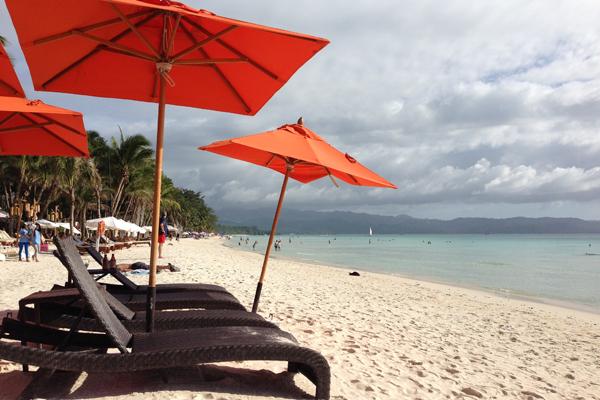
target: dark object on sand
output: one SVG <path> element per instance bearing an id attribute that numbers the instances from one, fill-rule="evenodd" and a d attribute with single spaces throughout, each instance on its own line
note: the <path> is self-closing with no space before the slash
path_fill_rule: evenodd
<path id="1" fill-rule="evenodd" d="M 361 275 L 357 272 L 355 271 L 348 274 L 351 276 L 359 276 Z"/>
<path id="2" fill-rule="evenodd" d="M 156 286 L 157 293 L 166 292 L 207 291 L 230 293 L 223 287 L 215 285 L 195 283 L 174 283 L 170 284 L 160 284 Z M 105 284 L 107 290 L 111 293 L 129 293 L 133 294 L 142 293 L 146 293 L 148 286 L 144 285 L 138 285 L 129 279 L 118 270 L 112 270 L 108 272 L 110 274 L 121 283 L 121 285 Z M 92 247 L 86 249 L 92 258 L 101 265 L 102 259 L 102 255 Z M 180 268 L 176 267 L 169 263 L 169 269 L 173 272 L 180 272 Z"/>
<path id="3" fill-rule="evenodd" d="M 136 334 L 130 333 L 118 319 L 101 294 L 94 279 L 87 272 L 72 240 L 54 240 L 63 261 L 74 265 L 74 282 L 88 308 L 101 326 L 105 334 L 78 332 L 79 328 L 76 324 L 69 332 L 26 323 L 6 317 L 2 325 L 2 339 L 29 341 L 58 346 L 56 350 L 40 349 L 0 340 L 0 359 L 39 367 L 32 380 L 21 394 L 19 398 L 30 399 L 35 397 L 35 392 L 44 385 L 56 370 L 73 371 L 120 372 L 163 369 L 226 361 L 263 360 L 287 361 L 289 372 L 301 372 L 316 385 L 316 399 L 329 399 L 330 385 L 330 369 L 327 361 L 320 353 L 308 348 L 301 347 L 292 335 L 278 329 L 243 326 L 194 329 Z M 122 354 L 84 351 L 72 351 L 86 349 L 102 349 L 115 348 Z"/>

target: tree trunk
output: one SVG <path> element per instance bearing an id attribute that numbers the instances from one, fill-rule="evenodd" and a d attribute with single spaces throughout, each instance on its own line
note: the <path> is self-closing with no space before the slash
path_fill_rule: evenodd
<path id="1" fill-rule="evenodd" d="M 127 177 L 123 175 L 120 181 L 116 192 L 113 200 L 112 215 L 115 216 L 118 209 L 118 207 L 126 181 Z"/>
<path id="2" fill-rule="evenodd" d="M 101 191 L 97 186 L 95 190 L 96 194 L 97 202 L 97 206 L 98 218 L 102 218 L 101 211 Z"/>
<path id="3" fill-rule="evenodd" d="M 70 230 L 69 234 L 70 236 L 74 236 L 73 231 L 74 233 L 74 222 L 75 202 L 75 189 L 76 188 L 73 187 L 69 188 L 70 194 L 70 202 L 71 200 L 70 209 Z"/>

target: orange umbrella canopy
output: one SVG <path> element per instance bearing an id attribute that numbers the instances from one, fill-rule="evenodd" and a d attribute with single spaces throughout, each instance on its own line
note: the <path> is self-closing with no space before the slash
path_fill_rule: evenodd
<path id="1" fill-rule="evenodd" d="M 396 186 L 364 167 L 348 154 L 343 154 L 331 146 L 315 133 L 303 126 L 301 118 L 298 124 L 280 126 L 277 130 L 249 136 L 217 142 L 199 149 L 260 165 L 277 171 L 285 175 L 264 259 L 261 273 L 255 295 L 252 312 L 257 312 L 271 249 L 288 180 L 290 177 L 303 183 L 307 183 L 329 175 L 336 185 L 334 176 L 352 185 L 397 188 Z"/>
<path id="2" fill-rule="evenodd" d="M 168 88 L 167 103 L 172 104 L 249 115 L 255 115 L 302 65 L 328 44 L 327 40 L 217 16 L 207 11 L 193 9 L 175 1 L 159 0 L 69 0 L 51 1 L 29 0 L 6 0 L 7 5 L 30 69 L 35 89 L 39 91 L 51 91 L 153 102 L 158 102 L 158 73 L 163 74 L 172 86 Z"/>
<path id="3" fill-rule="evenodd" d="M 38 100 L 32 101 L 16 97 L 0 97 L 0 155 L 30 155 L 84 157 L 89 158 L 87 135 L 84 127 L 83 114 L 47 105 Z"/>
<path id="4" fill-rule="evenodd" d="M 264 166 L 285 174 L 289 163 L 294 167 L 288 176 L 300 182 L 306 183 L 316 180 L 328 175 L 332 175 L 352 185 L 397 188 L 396 186 L 363 166 L 350 156 L 342 153 L 327 143 L 319 136 L 304 126 L 299 124 L 283 125 L 276 130 L 249 136 L 217 142 L 199 149 Z"/>
<path id="5" fill-rule="evenodd" d="M 4 48 L 0 42 L 0 96 L 23 97 L 24 99 L 25 95 L 18 78 L 15 72 L 11 61 Z"/>

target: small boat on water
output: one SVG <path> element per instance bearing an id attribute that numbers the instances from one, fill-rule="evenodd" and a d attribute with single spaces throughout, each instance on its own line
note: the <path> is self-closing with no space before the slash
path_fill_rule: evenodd
<path id="1" fill-rule="evenodd" d="M 369 236 L 372 236 L 372 230 L 370 227 L 370 231 Z"/>

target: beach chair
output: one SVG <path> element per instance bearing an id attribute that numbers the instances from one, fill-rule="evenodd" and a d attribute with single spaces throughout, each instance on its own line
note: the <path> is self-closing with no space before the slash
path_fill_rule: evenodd
<path id="1" fill-rule="evenodd" d="M 86 254 L 86 248 L 90 247 L 93 245 L 84 242 L 80 239 L 74 236 L 73 235 L 73 239 L 75 243 L 77 249 L 79 253 L 83 255 Z"/>
<path id="2" fill-rule="evenodd" d="M 78 288 L 66 288 L 34 293 L 24 298 L 19 301 L 19 320 L 32 322 L 62 328 L 70 328 L 76 321 L 83 307 Z M 155 313 L 155 330 L 170 330 L 222 326 L 259 326 L 277 329 L 277 326 L 257 314 L 239 310 L 220 310 L 211 310 L 162 311 Z M 143 332 L 146 327 L 146 312 L 133 312 L 107 291 L 105 285 L 98 285 L 102 295 L 126 328 L 131 332 Z M 89 272 L 82 263 L 69 263 L 64 261 L 59 252 L 55 249 L 55 255 L 68 270 L 73 279 L 80 274 Z M 101 326 L 89 315 L 81 316 L 80 329 L 90 331 L 101 331 Z M 72 271 L 76 268 L 81 268 L 78 275 Z"/>
<path id="3" fill-rule="evenodd" d="M 247 311 L 245 307 L 240 303 L 238 299 L 229 292 L 211 291 L 201 291 L 157 292 L 156 299 L 155 310 L 207 309 L 223 309 Z M 114 297 L 132 311 L 145 311 L 147 303 L 147 294 L 141 291 L 133 293 L 113 293 Z M 75 250 L 77 250 L 75 244 L 69 236 L 63 239 L 54 238 L 55 245 L 58 241 L 66 242 L 70 242 Z M 64 260 L 59 252 L 53 253 L 62 263 L 69 270 L 68 263 Z M 69 278 L 71 280 L 73 271 L 69 271 Z M 56 289 L 62 289 L 62 287 L 54 285 Z M 90 275 L 87 269 L 86 273 Z M 67 282 L 69 285 L 73 282 Z"/>
<path id="4" fill-rule="evenodd" d="M 78 327 L 82 330 L 95 332 L 102 331 L 102 328 L 89 312 L 81 316 L 83 304 L 78 288 L 70 288 L 34 293 L 20 300 L 18 318 L 20 320 L 53 327 L 70 329 L 80 317 L 80 321 Z M 252 326 L 279 329 L 277 325 L 266 320 L 258 314 L 239 310 L 179 310 L 177 311 L 164 311 L 156 312 L 154 329 L 158 331 L 187 329 L 224 326 Z M 146 313 L 132 311 L 105 290 L 103 286 L 99 284 L 99 290 L 106 301 L 125 327 L 131 332 L 144 332 L 146 328 Z"/>
<path id="5" fill-rule="evenodd" d="M 20 395 L 19 399 L 31 399 L 56 370 L 95 372 L 123 372 L 149 370 L 160 370 L 176 367 L 186 367 L 204 363 L 239 361 L 286 361 L 290 372 L 301 372 L 316 385 L 316 399 L 329 399 L 330 385 L 330 370 L 326 359 L 314 350 L 302 347 L 292 335 L 281 330 L 261 327 L 221 327 L 132 334 L 119 320 L 109 306 L 93 278 L 81 268 L 85 268 L 72 240 L 57 240 L 56 244 L 65 262 L 80 267 L 74 269 L 74 282 L 88 308 L 105 334 L 79 332 L 77 324 L 67 331 L 36 325 L 10 318 L 4 318 L 0 335 L 0 359 L 39 367 L 32 380 Z M 52 350 L 48 350 L 19 344 L 29 342 L 57 346 Z M 118 349 L 121 354 L 102 354 L 108 348 Z"/>
<path id="6" fill-rule="evenodd" d="M 109 274 L 119 281 L 122 285 L 107 284 L 105 285 L 110 293 L 141 294 L 146 294 L 148 285 L 138 285 L 129 279 L 117 269 L 112 270 L 91 270 L 92 273 L 104 275 L 98 279 L 100 279 L 104 276 Z M 170 284 L 156 284 L 156 292 L 159 293 L 194 291 L 209 291 L 229 293 L 225 288 L 217 285 L 193 283 L 174 283 Z M 102 255 L 93 247 L 86 249 L 89 255 L 101 266 L 103 261 Z"/>

